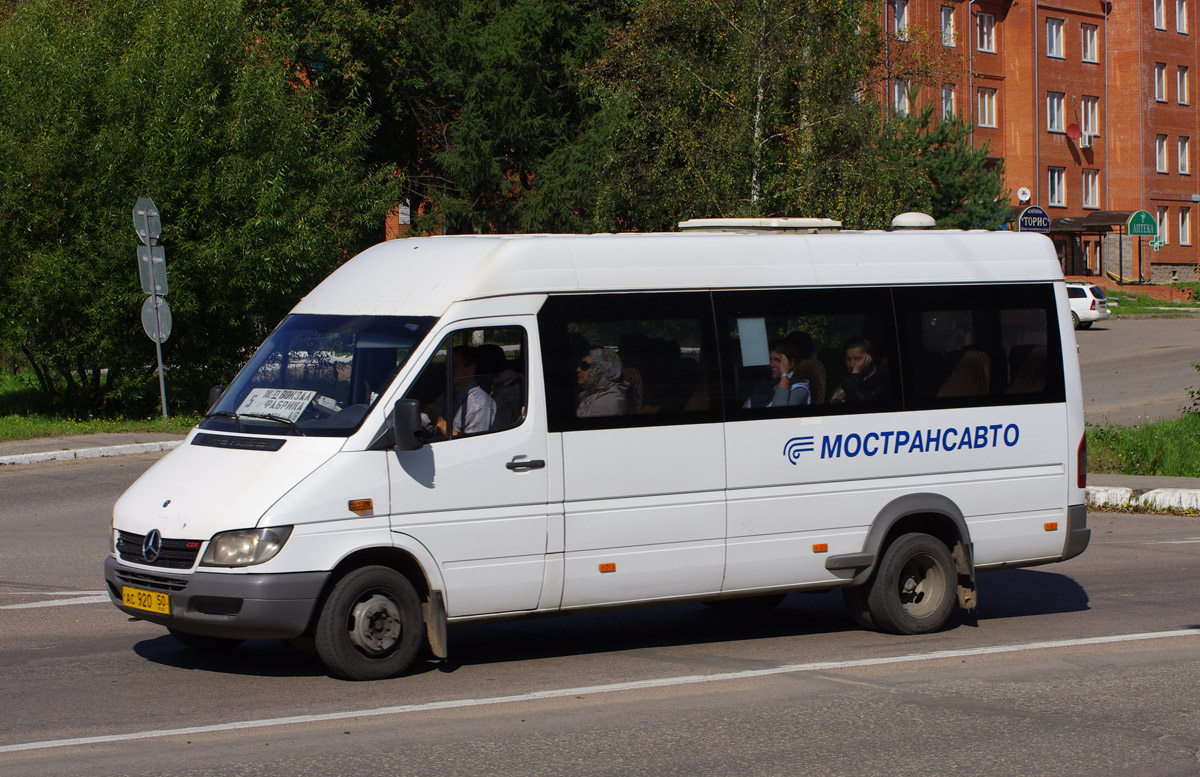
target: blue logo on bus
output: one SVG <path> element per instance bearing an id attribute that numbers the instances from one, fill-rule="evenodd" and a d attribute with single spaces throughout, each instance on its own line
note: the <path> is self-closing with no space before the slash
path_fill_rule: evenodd
<path id="1" fill-rule="evenodd" d="M 797 464 L 801 454 L 807 452 L 812 452 L 815 447 L 815 436 L 804 436 L 802 437 L 795 437 L 788 440 L 784 447 L 784 454 L 793 465 Z"/>

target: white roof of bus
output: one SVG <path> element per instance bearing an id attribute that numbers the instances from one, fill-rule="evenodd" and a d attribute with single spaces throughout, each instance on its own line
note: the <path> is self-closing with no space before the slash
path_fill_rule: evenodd
<path id="1" fill-rule="evenodd" d="M 833 234 L 695 233 L 644 233 L 581 235 L 445 236 L 393 240 L 374 246 L 342 265 L 303 299 L 293 313 L 442 315 L 454 301 L 507 295 L 616 290 L 625 291 L 696 289 L 1059 280 L 1063 277 L 1052 243 L 1044 236 L 1030 233 L 926 230 L 909 232 L 842 232 Z"/>

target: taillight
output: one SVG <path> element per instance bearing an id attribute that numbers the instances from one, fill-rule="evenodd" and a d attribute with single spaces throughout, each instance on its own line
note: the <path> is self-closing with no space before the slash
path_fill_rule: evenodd
<path id="1" fill-rule="evenodd" d="M 1092 299 L 1090 306 L 1090 309 L 1094 311 L 1095 309 L 1096 311 L 1096 300 Z"/>
<path id="2" fill-rule="evenodd" d="M 1077 486 L 1080 488 L 1086 488 L 1087 457 L 1086 452 L 1086 432 L 1081 438 L 1078 448 L 1077 457 Z"/>

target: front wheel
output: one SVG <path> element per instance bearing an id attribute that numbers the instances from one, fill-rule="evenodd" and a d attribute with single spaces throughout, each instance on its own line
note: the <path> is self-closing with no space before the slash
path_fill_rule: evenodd
<path id="1" fill-rule="evenodd" d="M 949 550 L 939 539 L 923 533 L 910 533 L 898 537 L 887 550 L 876 572 L 867 600 L 872 622 L 881 630 L 899 634 L 922 634 L 939 630 L 944 626 L 955 603 L 956 568 Z"/>
<path id="2" fill-rule="evenodd" d="M 370 566 L 352 571 L 336 583 L 321 612 L 316 626 L 315 643 L 318 654 L 332 675 L 351 680 L 372 680 L 393 677 L 404 671 L 411 663 L 421 642 L 422 626 L 419 597 L 411 583 L 404 575 L 388 567 Z"/>

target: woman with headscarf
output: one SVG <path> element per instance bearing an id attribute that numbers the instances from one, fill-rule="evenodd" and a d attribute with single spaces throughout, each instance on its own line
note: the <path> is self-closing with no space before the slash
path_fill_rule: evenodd
<path id="1" fill-rule="evenodd" d="M 614 348 L 594 348 L 580 362 L 576 368 L 578 384 L 581 392 L 576 410 L 577 416 L 583 418 L 622 415 L 626 414 L 627 388 L 622 381 L 622 363 Z"/>

